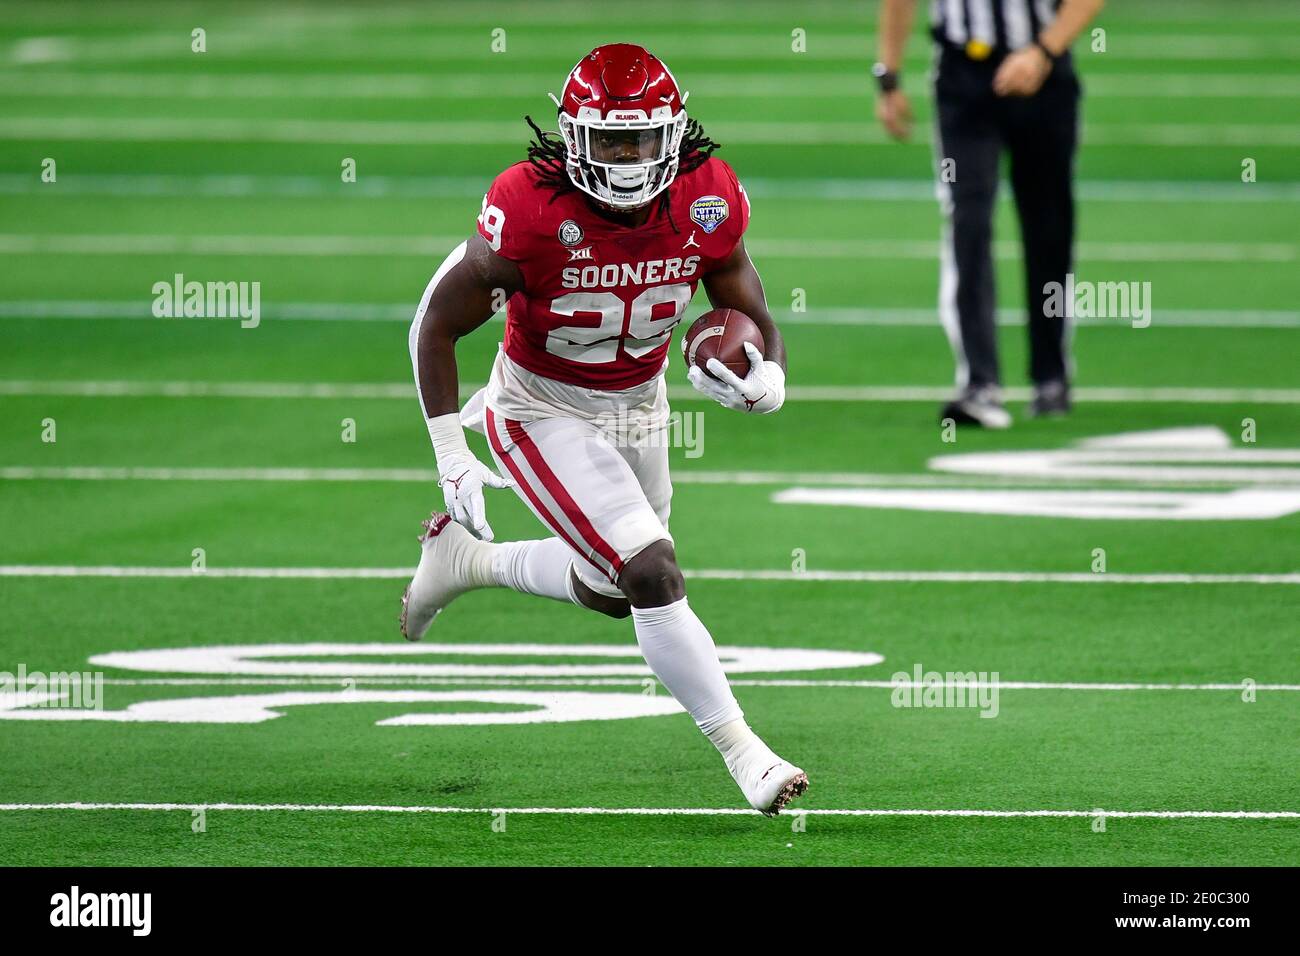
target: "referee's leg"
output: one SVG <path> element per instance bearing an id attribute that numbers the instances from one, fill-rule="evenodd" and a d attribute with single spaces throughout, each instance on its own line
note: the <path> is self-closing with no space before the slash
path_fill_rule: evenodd
<path id="1" fill-rule="evenodd" d="M 1001 142 L 991 91 L 991 66 L 975 64 L 945 49 L 935 81 L 936 120 L 935 157 L 938 195 L 945 218 L 941 260 L 939 312 L 954 353 L 959 396 L 944 409 L 943 415 L 1003 428 L 1009 421 L 997 398 L 1000 375 L 995 328 L 995 283 L 992 247 L 992 223 L 996 196 Z M 989 417 L 985 415 L 981 394 L 987 392 Z M 961 414 L 968 405 L 974 414 Z"/>
<path id="2" fill-rule="evenodd" d="M 1069 350 L 1072 331 L 1066 316 L 1047 314 L 1048 284 L 1058 282 L 1063 289 L 1071 269 L 1074 226 L 1073 174 L 1077 140 L 1079 85 L 1068 58 L 1061 59 L 1039 93 L 1025 101 L 1008 104 L 1007 138 L 1011 156 L 1010 177 L 1019 217 L 1024 248 L 1030 358 L 1029 375 L 1037 390 L 1033 410 L 1037 413 L 1064 412 L 1069 408 L 1068 384 L 1071 373 Z"/>

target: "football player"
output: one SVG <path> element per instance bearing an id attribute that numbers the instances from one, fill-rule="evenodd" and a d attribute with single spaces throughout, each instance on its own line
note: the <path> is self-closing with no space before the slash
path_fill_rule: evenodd
<path id="1" fill-rule="evenodd" d="M 728 164 L 710 155 L 718 147 L 685 112 L 686 97 L 663 62 L 638 45 L 616 44 L 596 48 L 572 69 L 557 100 L 559 136 L 537 128 L 526 158 L 498 175 L 484 198 L 476 234 L 453 250 L 428 283 L 410 330 L 409 348 L 447 508 L 426 522 L 420 564 L 403 598 L 402 632 L 418 641 L 447 603 L 472 588 L 504 587 L 585 607 L 616 618 L 632 617 L 638 644 L 650 668 L 718 750 L 751 806 L 773 814 L 808 787 L 805 772 L 776 755 L 747 725 L 721 666 L 712 638 L 689 604 L 668 527 L 671 492 L 666 441 L 619 441 L 611 422 L 643 435 L 663 432 L 667 421 L 665 372 L 672 333 L 701 281 L 714 308 L 731 307 L 753 318 L 763 333 L 766 355 L 749 345 L 750 368 L 743 379 L 712 359 L 713 378 L 694 366 L 687 373 L 696 390 L 722 405 L 751 415 L 776 412 L 784 402 L 785 350 L 742 238 L 750 213 L 748 199 Z M 489 319 L 508 296 L 505 332 L 488 384 L 460 410 L 455 344 Z M 553 536 L 537 540 L 493 543 L 483 488 L 512 488 Z M 466 444 L 463 426 L 485 432 L 499 474 L 478 460 Z"/>

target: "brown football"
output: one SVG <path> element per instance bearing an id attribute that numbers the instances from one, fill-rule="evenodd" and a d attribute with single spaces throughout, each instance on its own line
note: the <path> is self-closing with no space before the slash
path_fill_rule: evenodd
<path id="1" fill-rule="evenodd" d="M 693 364 L 712 376 L 707 367 L 709 359 L 716 357 L 729 369 L 742 379 L 749 373 L 750 361 L 743 347 L 745 341 L 754 344 L 761 353 L 765 353 L 765 343 L 760 330 L 754 321 L 738 310 L 725 308 L 705 313 L 693 323 L 682 338 L 682 351 L 688 367 Z"/>

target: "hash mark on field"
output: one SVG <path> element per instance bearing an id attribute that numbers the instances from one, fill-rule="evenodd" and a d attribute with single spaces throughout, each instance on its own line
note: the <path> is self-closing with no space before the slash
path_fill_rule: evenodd
<path id="1" fill-rule="evenodd" d="M 738 808 L 617 808 L 595 807 L 527 807 L 523 808 L 383 805 L 191 803 L 20 803 L 0 804 L 0 812 L 53 811 L 234 811 L 267 812 L 471 814 L 489 814 L 604 816 L 757 816 L 760 811 Z M 1125 810 L 989 809 L 915 809 L 907 808 L 853 809 L 815 808 L 797 809 L 791 813 L 813 816 L 890 817 L 1083 818 L 1202 819 L 1300 819 L 1300 811 Z"/>
<path id="2" fill-rule="evenodd" d="M 755 580 L 792 582 L 925 583 L 1052 583 L 1075 584 L 1227 584 L 1300 585 L 1300 572 L 1272 574 L 1103 573 L 1069 572 L 823 570 L 699 569 L 683 571 L 685 577 L 706 580 Z M 0 565 L 0 577 L 95 577 L 180 579 L 184 578 L 305 579 L 406 579 L 412 574 L 412 567 L 210 567 L 197 573 L 189 566 Z"/>

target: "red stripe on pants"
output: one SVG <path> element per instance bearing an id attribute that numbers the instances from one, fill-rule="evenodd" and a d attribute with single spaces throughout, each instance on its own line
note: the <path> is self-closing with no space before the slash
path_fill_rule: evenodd
<path id="1" fill-rule="evenodd" d="M 589 546 L 606 560 L 614 570 L 615 576 L 610 580 L 617 584 L 617 576 L 622 572 L 623 562 L 615 550 L 603 539 L 548 465 L 537 445 L 527 433 L 522 424 L 516 421 L 506 420 L 507 433 L 523 453 L 533 470 L 551 496 L 559 506 Z"/>
<path id="2" fill-rule="evenodd" d="M 589 551 L 576 543 L 564 527 L 552 514 L 529 483 L 524 473 L 505 450 L 498 436 L 496 418 L 490 409 L 485 409 L 486 417 L 487 433 L 491 446 L 539 515 L 561 539 L 565 541 L 575 553 L 579 554 L 603 576 L 609 578 L 609 572 L 589 557 Z M 507 426 L 514 423 L 507 422 Z"/>

